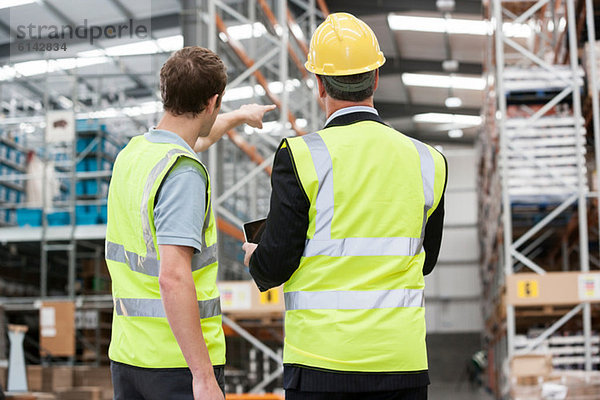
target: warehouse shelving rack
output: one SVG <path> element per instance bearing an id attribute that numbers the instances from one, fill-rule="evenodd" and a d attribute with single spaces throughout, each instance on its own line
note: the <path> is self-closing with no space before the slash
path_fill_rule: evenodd
<path id="1" fill-rule="evenodd" d="M 585 355 L 585 370 L 592 370 L 592 315 L 590 303 L 585 302 L 565 311 L 563 315 L 524 347 L 518 347 L 515 339 L 518 316 L 514 306 L 506 301 L 504 289 L 507 277 L 525 267 L 539 274 L 546 274 L 547 267 L 537 260 L 545 243 L 567 224 L 557 219 L 566 212 L 578 232 L 579 271 L 590 271 L 590 247 L 588 225 L 589 198 L 598 199 L 599 192 L 589 192 L 586 171 L 585 125 L 582 110 L 581 91 L 583 84 L 578 56 L 578 35 L 575 0 L 555 1 L 510 1 L 492 0 L 486 10 L 494 28 L 494 35 L 489 38 L 486 68 L 488 75 L 488 96 L 483 104 L 486 127 L 480 138 L 480 226 L 482 254 L 482 277 L 487 298 L 484 310 L 490 359 L 489 383 L 495 387 L 497 395 L 508 395 L 508 362 L 513 356 L 530 353 L 577 314 L 582 313 L 582 320 Z M 542 72 L 525 78 L 557 81 L 561 83 L 539 108 L 524 106 L 526 117 L 512 118 L 507 101 L 508 83 L 516 67 L 527 69 L 533 67 Z M 560 146 L 572 156 L 569 173 L 573 177 L 564 179 L 565 168 L 557 168 L 550 157 L 541 157 L 526 151 L 537 145 L 518 140 L 547 127 L 558 119 L 555 113 L 560 104 L 568 104 L 571 112 L 565 129 L 550 128 L 561 132 L 556 135 L 548 134 L 536 140 L 538 146 L 545 141 L 555 149 Z M 588 75 L 593 107 L 592 121 L 595 161 L 586 164 L 600 166 L 600 147 L 597 72 Z M 592 0 L 581 0 L 585 2 L 588 42 L 596 42 Z M 509 29 L 528 25 L 534 32 L 533 43 L 525 43 L 510 35 Z M 528 181 L 520 183 L 528 198 L 520 198 L 515 177 L 524 173 L 525 167 L 529 169 Z M 567 249 L 563 253 L 563 268 L 570 268 Z M 526 218 L 520 218 L 519 205 L 525 205 Z M 553 187 L 551 192 L 541 183 L 544 179 Z M 561 31 L 560 26 L 565 24 L 566 28 Z"/>

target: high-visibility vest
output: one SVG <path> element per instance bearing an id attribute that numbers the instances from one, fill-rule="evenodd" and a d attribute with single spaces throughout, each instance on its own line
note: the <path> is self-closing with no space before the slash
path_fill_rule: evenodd
<path id="1" fill-rule="evenodd" d="M 425 257 L 423 242 L 426 221 L 437 206 L 445 189 L 446 167 L 444 157 L 433 148 L 375 121 L 362 121 L 350 125 L 331 127 L 315 133 L 285 140 L 282 145 L 289 147 L 298 179 L 310 202 L 309 221 L 305 249 L 298 268 L 283 287 L 286 308 L 285 325 L 284 363 L 340 371 L 367 372 L 409 372 L 424 371 L 428 369 L 425 336 L 424 281 L 422 270 Z"/>
<path id="2" fill-rule="evenodd" d="M 142 135 L 133 138 L 118 156 L 114 166 L 108 197 L 108 216 L 105 257 L 112 281 L 112 290 L 114 305 L 111 341 L 109 349 L 109 359 L 119 362 L 145 368 L 168 368 L 187 367 L 186 362 L 168 323 L 161 298 L 159 285 L 160 257 L 157 244 L 154 220 L 154 206 L 158 190 L 168 173 L 180 157 L 186 157 L 197 162 L 197 167 L 207 176 L 207 189 L 206 206 L 201 253 L 193 255 L 191 267 L 200 311 L 202 332 L 213 365 L 223 365 L 225 361 L 225 343 L 222 325 L 219 291 L 216 285 L 217 270 L 216 247 L 217 230 L 211 207 L 211 187 L 207 171 L 196 155 L 180 145 L 151 142 Z"/>

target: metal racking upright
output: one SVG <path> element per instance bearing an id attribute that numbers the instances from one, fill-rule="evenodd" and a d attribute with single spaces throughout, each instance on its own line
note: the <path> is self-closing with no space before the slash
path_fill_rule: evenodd
<path id="1" fill-rule="evenodd" d="M 494 33 L 489 39 L 486 66 L 488 77 L 488 97 L 484 103 L 486 131 L 482 132 L 479 145 L 482 152 L 480 167 L 480 231 L 482 235 L 482 276 L 488 297 L 484 312 L 487 318 L 487 339 L 490 349 L 490 380 L 494 382 L 498 374 L 501 381 L 496 387 L 498 395 L 507 395 L 509 362 L 514 355 L 529 354 L 577 314 L 581 312 L 584 342 L 584 369 L 589 372 L 592 368 L 592 315 L 589 301 L 577 304 L 520 349 L 516 344 L 517 318 L 514 306 L 505 300 L 503 291 L 508 278 L 525 266 L 537 274 L 546 274 L 547 266 L 535 261 L 544 243 L 555 233 L 551 226 L 563 212 L 570 211 L 577 217 L 579 263 L 577 270 L 587 273 L 590 269 L 590 245 L 588 231 L 589 198 L 599 199 L 600 193 L 589 191 L 585 164 L 599 166 L 600 148 L 597 73 L 589 74 L 588 83 L 592 88 L 594 145 L 595 163 L 586 162 L 585 130 L 581 97 L 583 82 L 578 53 L 576 0 L 503 1 L 491 0 L 488 10 Z M 523 106 L 525 116 L 512 114 L 507 100 L 516 75 L 537 85 L 551 82 L 543 102 L 539 107 Z M 519 218 L 516 205 L 524 203 L 533 209 L 540 204 L 553 203 L 550 211 L 525 220 Z M 587 14 L 587 41 L 595 44 L 592 0 L 584 0 Z M 529 40 L 519 40 L 515 33 L 519 28 L 531 32 Z"/>

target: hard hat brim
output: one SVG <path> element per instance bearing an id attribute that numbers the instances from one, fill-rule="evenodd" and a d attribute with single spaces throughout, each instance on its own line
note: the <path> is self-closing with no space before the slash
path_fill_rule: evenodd
<path id="1" fill-rule="evenodd" d="M 376 69 L 382 66 L 386 61 L 386 60 L 382 52 L 380 55 L 380 59 L 370 65 L 359 68 L 337 70 L 334 72 L 329 71 L 325 71 L 324 68 L 316 68 L 313 64 L 308 61 L 304 64 L 305 68 L 310 72 L 318 75 L 333 76 L 338 76 L 353 75 L 368 72 Z"/>

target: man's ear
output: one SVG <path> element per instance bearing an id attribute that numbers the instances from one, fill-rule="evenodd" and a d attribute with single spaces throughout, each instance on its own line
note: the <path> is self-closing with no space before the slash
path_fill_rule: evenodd
<path id="1" fill-rule="evenodd" d="M 220 106 L 220 94 L 216 94 L 209 98 L 206 110 L 208 114 L 213 114 Z"/>
<path id="2" fill-rule="evenodd" d="M 325 98 L 327 94 L 325 88 L 325 87 L 320 76 L 316 75 L 315 76 L 317 80 L 319 96 L 321 98 Z"/>

